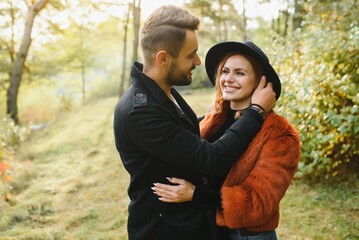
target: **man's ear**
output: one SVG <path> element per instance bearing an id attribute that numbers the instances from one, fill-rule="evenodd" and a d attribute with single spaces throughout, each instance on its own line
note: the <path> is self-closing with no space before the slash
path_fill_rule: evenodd
<path id="1" fill-rule="evenodd" d="M 168 55 L 166 51 L 163 50 L 159 51 L 156 55 L 156 61 L 158 65 L 167 65 L 168 61 Z"/>

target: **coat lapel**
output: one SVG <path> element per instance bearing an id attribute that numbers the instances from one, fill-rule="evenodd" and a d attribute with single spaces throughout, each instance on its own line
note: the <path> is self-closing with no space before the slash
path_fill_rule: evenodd
<path id="1" fill-rule="evenodd" d="M 173 88 L 171 89 L 171 93 L 180 107 L 176 106 L 177 114 L 178 112 L 178 117 L 187 125 L 198 134 L 199 134 L 199 128 L 198 119 L 196 115 L 190 107 L 178 92 Z"/>
<path id="2" fill-rule="evenodd" d="M 229 102 L 222 101 L 221 103 L 222 107 L 222 112 L 218 113 L 213 111 L 213 109 L 210 109 L 207 113 L 204 118 L 200 123 L 200 132 L 201 138 L 205 139 L 209 139 L 221 129 L 226 120 L 228 116 L 229 106 Z"/>
<path id="3" fill-rule="evenodd" d="M 134 66 L 131 72 L 131 76 L 135 79 L 134 85 L 140 85 L 146 88 L 158 105 L 162 107 L 164 111 L 165 111 L 178 122 L 185 127 L 191 131 L 199 135 L 199 127 L 198 120 L 196 115 L 190 107 L 181 96 L 174 88 L 171 89 L 171 93 L 181 108 L 176 107 L 174 103 L 170 100 L 164 92 L 157 84 L 157 83 L 142 72 L 143 65 L 137 62 L 135 62 Z M 141 79 L 141 81 L 136 80 L 137 79 Z"/>

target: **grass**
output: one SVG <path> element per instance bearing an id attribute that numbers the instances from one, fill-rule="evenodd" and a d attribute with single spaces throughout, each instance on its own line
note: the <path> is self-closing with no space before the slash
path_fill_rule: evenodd
<path id="1" fill-rule="evenodd" d="M 73 240 L 120 240 L 127 239 L 126 227 L 128 198 L 126 193 L 129 180 L 129 176 L 123 167 L 114 146 L 112 128 L 112 115 L 117 98 L 108 98 L 90 103 L 75 111 L 65 114 L 48 128 L 33 135 L 32 139 L 22 144 L 18 154 L 19 159 L 11 162 L 13 169 L 13 199 L 11 204 L 0 202 L 0 240 L 14 239 L 18 240 Z M 295 180 L 281 203 L 281 221 L 277 231 L 280 239 L 359 239 L 359 212 L 358 181 L 356 177 L 353 181 L 338 183 L 333 186 L 325 183 L 309 184 L 299 178 Z M 193 93 L 187 92 L 184 96 L 199 115 L 204 114 L 213 96 L 213 92 L 203 91 Z"/>

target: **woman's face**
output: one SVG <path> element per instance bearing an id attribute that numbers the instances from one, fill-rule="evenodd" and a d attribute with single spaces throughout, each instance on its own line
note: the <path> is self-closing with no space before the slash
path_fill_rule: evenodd
<path id="1" fill-rule="evenodd" d="M 228 58 L 221 70 L 220 81 L 220 88 L 222 92 L 224 100 L 231 101 L 230 105 L 232 109 L 237 110 L 245 108 L 249 106 L 251 102 L 251 97 L 255 89 L 256 85 L 256 76 L 253 68 L 251 64 L 244 56 L 236 54 Z"/>

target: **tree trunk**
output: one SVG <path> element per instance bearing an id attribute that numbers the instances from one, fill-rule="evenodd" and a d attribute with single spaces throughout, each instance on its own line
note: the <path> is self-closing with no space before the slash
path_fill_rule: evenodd
<path id="1" fill-rule="evenodd" d="M 285 18 L 284 23 L 284 27 L 283 36 L 286 37 L 288 33 L 289 19 L 289 14 L 290 16 L 288 8 L 284 11 L 283 11 Z"/>
<path id="2" fill-rule="evenodd" d="M 85 103 L 86 95 L 86 65 L 84 61 L 82 61 L 81 64 L 81 69 L 82 85 L 82 101 L 83 105 Z"/>
<path id="3" fill-rule="evenodd" d="M 44 8 L 48 1 L 49 0 L 40 0 L 32 5 L 27 1 L 25 1 L 28 6 L 28 11 L 26 17 L 25 28 L 22 43 L 19 52 L 17 53 L 15 61 L 11 72 L 10 83 L 9 87 L 7 91 L 7 113 L 14 121 L 17 125 L 19 123 L 17 102 L 18 98 L 18 93 L 22 77 L 23 71 L 25 67 L 25 63 L 29 50 L 31 42 L 31 35 L 34 21 L 37 14 Z"/>
<path id="4" fill-rule="evenodd" d="M 301 4 L 298 0 L 295 0 L 294 3 L 294 8 L 293 25 L 293 30 L 298 29 L 296 28 L 301 28 L 301 24 L 303 19 L 302 18 L 303 12 L 303 8 Z"/>
<path id="5" fill-rule="evenodd" d="M 10 55 L 11 63 L 14 63 L 15 59 L 15 26 L 15 10 L 12 2 L 8 4 L 10 4 L 10 10 L 9 10 L 11 18 L 11 39 L 10 52 L 9 50 Z M 11 77 L 11 72 L 10 75 Z"/>
<path id="6" fill-rule="evenodd" d="M 248 40 L 247 25 L 246 6 L 245 8 L 246 2 L 245 0 L 242 0 L 242 10 L 243 22 L 242 37 L 243 41 L 244 41 Z"/>
<path id="7" fill-rule="evenodd" d="M 124 28 L 125 34 L 124 32 L 123 47 L 123 56 L 122 69 L 122 73 L 120 82 L 119 87 L 119 97 L 121 97 L 124 92 L 124 86 L 126 75 L 126 66 L 127 48 L 127 37 L 129 21 L 130 9 L 131 9 L 129 4 L 125 25 Z"/>
<path id="8" fill-rule="evenodd" d="M 224 41 L 228 40 L 228 33 L 226 21 L 225 17 L 223 17 L 224 15 L 223 10 L 223 6 L 224 4 L 222 0 L 220 0 L 218 1 L 219 7 L 219 18 L 221 19 L 219 25 L 219 30 L 221 37 L 220 41 Z"/>
<path id="9" fill-rule="evenodd" d="M 138 60 L 138 55 L 139 37 L 140 24 L 141 8 L 141 0 L 138 0 L 138 2 L 136 5 L 136 0 L 133 0 L 133 23 L 134 35 L 133 48 L 133 52 L 132 61 L 134 61 Z"/>
<path id="10" fill-rule="evenodd" d="M 279 9 L 278 11 L 277 26 L 277 32 L 280 36 L 281 30 L 281 12 Z"/>
<path id="11" fill-rule="evenodd" d="M 83 55 L 79 58 L 81 71 L 82 87 L 82 101 L 83 105 L 85 103 L 86 93 L 86 61 L 85 46 L 84 42 L 85 38 L 85 31 L 83 26 L 81 23 L 80 28 L 80 43 L 81 55 Z"/>

